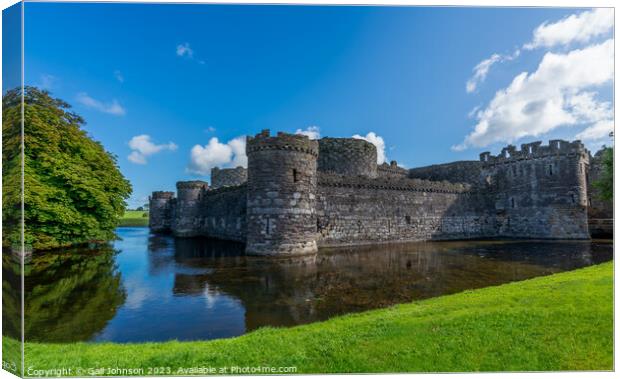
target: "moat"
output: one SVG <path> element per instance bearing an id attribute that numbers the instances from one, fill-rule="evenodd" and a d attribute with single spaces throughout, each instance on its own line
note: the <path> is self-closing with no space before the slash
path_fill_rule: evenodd
<path id="1" fill-rule="evenodd" d="M 148 228 L 118 228 L 120 238 L 111 248 L 68 250 L 62 253 L 35 256 L 26 268 L 26 338 L 30 341 L 101 341 L 128 342 L 213 339 L 237 336 L 263 326 L 289 326 L 324 320 L 337 315 L 371 309 L 570 270 L 612 260 L 613 247 L 610 241 L 494 241 L 432 242 L 321 250 L 320 255 L 283 258 L 245 256 L 243 244 L 204 239 L 180 239 L 150 234 Z"/>

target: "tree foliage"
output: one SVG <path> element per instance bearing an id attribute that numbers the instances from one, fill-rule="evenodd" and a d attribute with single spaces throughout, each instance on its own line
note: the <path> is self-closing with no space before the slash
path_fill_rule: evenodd
<path id="1" fill-rule="evenodd" d="M 84 243 L 108 241 L 115 238 L 114 230 L 126 206 L 125 199 L 131 194 L 131 186 L 119 170 L 115 156 L 105 151 L 103 146 L 89 137 L 81 127 L 86 123 L 80 116 L 70 111 L 70 105 L 59 99 L 52 98 L 48 92 L 26 86 L 23 92 L 24 100 L 24 216 L 25 244 L 35 249 L 48 249 Z M 6 221 L 2 245 L 12 245 L 19 242 L 21 207 L 20 181 L 21 177 L 21 100 L 22 92 L 19 88 L 7 92 L 3 97 L 3 145 L 4 187 L 3 216 Z"/>
<path id="2" fill-rule="evenodd" d="M 598 180 L 592 184 L 599 190 L 599 195 L 602 200 L 609 201 L 613 201 L 613 147 L 607 147 L 603 149 L 601 161 L 602 169 L 599 180 Z"/>

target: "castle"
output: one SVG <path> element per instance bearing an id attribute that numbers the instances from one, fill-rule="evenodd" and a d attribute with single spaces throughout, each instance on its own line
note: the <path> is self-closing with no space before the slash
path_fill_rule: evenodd
<path id="1" fill-rule="evenodd" d="M 539 142 L 505 147 L 498 156 L 482 153 L 479 161 L 463 161 L 411 169 L 401 167 L 394 161 L 378 165 L 376 146 L 364 140 L 348 138 L 323 138 L 315 141 L 306 136 L 283 133 L 271 136 L 268 129 L 247 139 L 246 149 L 248 168 L 221 169 L 213 168 L 210 186 L 204 181 L 177 182 L 177 194 L 156 190 L 150 198 L 150 229 L 156 233 L 171 233 L 179 237 L 204 236 L 246 243 L 246 253 L 257 255 L 301 254 L 314 253 L 321 247 L 409 241 L 504 238 L 555 239 L 589 239 L 592 233 L 611 233 L 612 205 L 596 200 L 591 184 L 600 172 L 600 155 L 593 157 L 580 141 L 551 140 L 547 146 Z"/>

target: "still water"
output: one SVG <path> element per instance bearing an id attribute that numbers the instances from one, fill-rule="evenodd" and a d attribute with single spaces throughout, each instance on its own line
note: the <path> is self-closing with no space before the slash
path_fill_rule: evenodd
<path id="1" fill-rule="evenodd" d="M 110 247 L 93 249 L 82 248 L 34 257 L 26 268 L 25 290 L 26 308 L 26 339 L 33 341 L 67 342 L 72 341 L 103 341 L 128 342 L 211 339 L 237 336 L 263 326 L 288 326 L 323 320 L 341 314 L 360 311 L 534 277 L 596 264 L 612 259 L 612 244 L 607 242 L 481 241 L 455 242 L 438 242 L 322 250 L 319 256 L 291 258 L 245 257 L 241 244 L 203 239 L 175 239 L 171 237 L 150 235 L 148 228 L 118 228 L 120 239 Z"/>

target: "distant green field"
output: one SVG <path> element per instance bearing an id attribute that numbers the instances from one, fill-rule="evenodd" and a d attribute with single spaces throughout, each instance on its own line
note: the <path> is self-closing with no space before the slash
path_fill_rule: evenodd
<path id="1" fill-rule="evenodd" d="M 124 227 L 139 227 L 143 226 L 144 227 L 148 226 L 148 222 L 149 218 L 148 215 L 148 211 L 142 211 L 126 210 L 125 213 L 121 219 L 119 226 Z"/>

